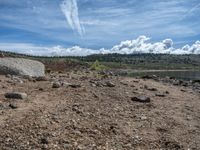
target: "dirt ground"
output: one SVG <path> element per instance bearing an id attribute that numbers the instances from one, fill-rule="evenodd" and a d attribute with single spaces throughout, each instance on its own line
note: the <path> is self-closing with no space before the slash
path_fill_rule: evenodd
<path id="1" fill-rule="evenodd" d="M 159 149 L 168 150 L 175 149 L 200 150 L 200 94 L 188 87 L 176 86 L 166 83 L 159 82 L 149 79 L 138 79 L 134 78 L 110 76 L 108 77 L 100 75 L 94 72 L 86 72 L 71 72 L 63 74 L 55 73 L 47 76 L 47 81 L 30 81 L 24 78 L 23 83 L 19 83 L 5 76 L 0 76 L 0 150 L 10 150 L 14 149 L 21 150 L 38 150 L 42 149 L 53 150 L 147 150 L 151 149 L 154 150 Z M 24 100 L 6 99 L 4 95 L 7 92 L 14 92 L 27 92 L 28 98 Z M 143 103 L 132 101 L 131 97 L 142 96 L 151 98 L 150 103 Z M 52 82 L 58 81 L 64 85 L 59 88 L 52 88 Z M 166 94 L 158 96 L 157 92 Z M 70 83 L 79 86 L 68 86 Z"/>

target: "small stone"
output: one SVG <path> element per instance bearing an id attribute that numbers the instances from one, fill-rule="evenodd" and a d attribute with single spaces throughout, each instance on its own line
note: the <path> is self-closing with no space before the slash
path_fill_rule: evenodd
<path id="1" fill-rule="evenodd" d="M 61 85 L 65 87 L 67 87 L 71 84 L 67 82 L 66 82 L 62 82 Z"/>
<path id="2" fill-rule="evenodd" d="M 169 91 L 165 91 L 166 94 L 170 94 L 170 92 Z"/>
<path id="3" fill-rule="evenodd" d="M 187 87 L 189 84 L 187 82 L 183 82 L 182 85 L 182 86 Z"/>
<path id="4" fill-rule="evenodd" d="M 77 150 L 84 150 L 86 148 L 83 146 L 79 145 L 77 148 Z"/>
<path id="5" fill-rule="evenodd" d="M 39 88 L 39 91 L 44 91 L 44 89 L 43 88 Z"/>
<path id="6" fill-rule="evenodd" d="M 145 96 L 140 96 L 136 97 L 133 97 L 131 98 L 133 102 L 134 101 L 144 103 L 149 103 L 150 102 L 150 98 Z"/>
<path id="7" fill-rule="evenodd" d="M 33 81 L 34 80 L 33 77 L 32 77 L 28 75 L 24 75 L 23 78 L 28 80 L 29 81 Z"/>
<path id="8" fill-rule="evenodd" d="M 107 84 L 106 85 L 109 87 L 113 87 L 117 86 L 113 83 L 109 81 L 105 83 Z"/>
<path id="9" fill-rule="evenodd" d="M 156 93 L 156 96 L 159 97 L 164 97 L 167 96 L 163 93 Z"/>
<path id="10" fill-rule="evenodd" d="M 72 106 L 72 111 L 74 111 L 78 114 L 82 113 L 81 112 L 81 109 L 80 111 L 78 104 L 77 106 L 76 104 Z"/>
<path id="11" fill-rule="evenodd" d="M 140 119 L 143 120 L 147 120 L 147 117 L 145 116 L 141 116 Z"/>
<path id="12" fill-rule="evenodd" d="M 61 86 L 60 82 L 54 82 L 52 86 L 52 88 L 60 88 Z"/>
<path id="13" fill-rule="evenodd" d="M 15 104 L 11 103 L 10 105 L 9 103 L 9 107 L 13 109 L 17 109 L 19 107 Z"/>
<path id="14" fill-rule="evenodd" d="M 150 75 L 145 75 L 140 78 L 144 79 L 150 79 L 154 78 Z"/>
<path id="15" fill-rule="evenodd" d="M 152 91 L 158 91 L 156 90 L 158 89 L 149 87 L 146 85 L 143 87 L 147 90 Z"/>
<path id="16" fill-rule="evenodd" d="M 185 89 L 181 89 L 182 92 L 186 92 L 186 90 Z"/>
<path id="17" fill-rule="evenodd" d="M 48 144 L 49 142 L 47 138 L 42 138 L 41 141 L 42 144 Z"/>
<path id="18" fill-rule="evenodd" d="M 37 81 L 48 81 L 47 77 L 43 76 L 41 76 L 34 79 Z"/>
<path id="19" fill-rule="evenodd" d="M 11 79 L 16 83 L 20 83 L 21 84 L 25 82 L 18 77 L 14 76 L 12 76 Z"/>
<path id="20" fill-rule="evenodd" d="M 27 98 L 27 94 L 25 93 L 16 92 L 12 92 L 10 93 L 6 93 L 5 96 L 6 98 L 13 99 L 26 99 Z"/>
<path id="21" fill-rule="evenodd" d="M 5 76 L 8 78 L 12 78 L 12 75 L 8 74 Z"/>
<path id="22" fill-rule="evenodd" d="M 75 88 L 80 88 L 82 86 L 79 84 L 69 84 L 70 87 Z"/>
<path id="23" fill-rule="evenodd" d="M 91 85 L 92 87 L 96 87 L 96 84 L 92 83 Z"/>

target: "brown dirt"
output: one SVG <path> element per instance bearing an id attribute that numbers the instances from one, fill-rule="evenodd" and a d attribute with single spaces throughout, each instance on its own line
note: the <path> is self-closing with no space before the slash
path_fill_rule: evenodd
<path id="1" fill-rule="evenodd" d="M 25 80 L 22 84 L 13 82 L 4 76 L 0 76 L 0 145 L 0 149 L 5 150 L 16 149 L 21 150 L 26 149 L 46 149 L 54 150 L 58 149 L 81 150 L 132 150 L 136 149 L 140 150 L 157 149 L 187 149 L 196 150 L 200 149 L 200 94 L 186 87 L 175 86 L 165 83 L 148 80 L 120 77 L 104 77 L 94 72 L 69 72 L 71 73 L 49 75 L 49 81 L 34 82 Z M 28 94 L 28 100 L 11 100 L 5 99 L 4 94 L 11 91 L 24 92 Z M 81 84 L 81 87 L 67 87 L 63 86 L 57 89 L 52 88 L 52 80 L 58 80 L 76 84 Z M 132 101 L 131 98 L 140 95 L 144 95 L 151 98 L 151 103 L 141 103 Z M 170 92 L 164 97 L 155 96 L 157 92 L 165 92 Z M 104 84 L 108 81 L 114 83 L 116 87 L 109 87 Z M 152 88 L 157 88 L 159 91 L 152 91 L 145 89 L 145 85 Z M 18 109 L 12 109 L 9 104 L 17 105 Z"/>

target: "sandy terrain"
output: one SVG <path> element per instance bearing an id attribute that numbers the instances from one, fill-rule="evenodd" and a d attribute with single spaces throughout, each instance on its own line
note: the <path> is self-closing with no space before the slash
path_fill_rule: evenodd
<path id="1" fill-rule="evenodd" d="M 93 72 L 72 72 L 64 74 L 53 74 L 47 76 L 48 81 L 30 81 L 23 78 L 23 83 L 14 81 L 8 77 L 0 76 L 0 149 L 5 150 L 16 149 L 20 150 L 27 149 L 36 150 L 40 149 L 57 150 L 67 149 L 71 150 L 121 150 L 172 149 L 185 149 L 196 150 L 200 149 L 200 94 L 188 87 L 179 86 L 175 86 L 168 83 L 157 82 L 153 80 L 138 79 L 125 77 L 103 76 Z M 5 99 L 4 94 L 11 91 L 20 92 L 25 92 L 29 97 L 25 100 Z M 143 103 L 132 101 L 131 98 L 142 95 L 151 98 L 150 103 Z M 52 82 L 59 81 L 64 85 L 59 88 L 52 88 Z M 163 95 L 156 95 L 156 93 L 166 93 Z M 75 86 L 69 86 L 70 83 Z"/>

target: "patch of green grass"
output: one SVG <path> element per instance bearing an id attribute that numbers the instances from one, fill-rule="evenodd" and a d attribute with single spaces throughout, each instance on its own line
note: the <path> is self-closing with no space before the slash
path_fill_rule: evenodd
<path id="1" fill-rule="evenodd" d="M 97 59 L 91 66 L 90 68 L 93 70 L 100 71 L 109 69 L 108 68 L 108 67 L 104 65 L 100 64 L 100 63 Z"/>

